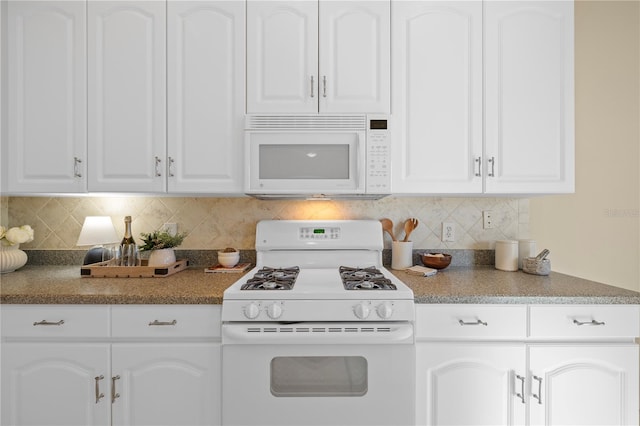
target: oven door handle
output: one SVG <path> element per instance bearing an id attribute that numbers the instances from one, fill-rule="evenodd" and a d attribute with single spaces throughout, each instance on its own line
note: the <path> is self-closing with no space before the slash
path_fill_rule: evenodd
<path id="1" fill-rule="evenodd" d="M 301 322 L 292 324 L 272 323 L 235 322 L 222 324 L 222 344 L 350 344 L 414 344 L 413 324 L 407 322 L 389 323 L 368 322 L 356 323 L 307 323 Z"/>

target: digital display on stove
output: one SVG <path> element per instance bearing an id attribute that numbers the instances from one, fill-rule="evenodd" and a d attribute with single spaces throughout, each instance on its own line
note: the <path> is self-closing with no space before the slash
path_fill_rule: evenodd
<path id="1" fill-rule="evenodd" d="M 325 233 L 325 229 L 314 229 L 313 232 L 315 234 L 323 234 Z"/>

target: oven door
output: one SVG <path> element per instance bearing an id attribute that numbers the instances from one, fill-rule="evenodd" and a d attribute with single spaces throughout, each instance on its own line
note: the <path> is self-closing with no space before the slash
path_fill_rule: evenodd
<path id="1" fill-rule="evenodd" d="M 233 323 L 223 325 L 223 406 L 222 411 L 223 425 L 325 426 L 380 425 L 414 425 L 414 373 L 415 355 L 412 323 L 306 323 L 284 324 L 260 323 Z"/>
<path id="2" fill-rule="evenodd" d="M 334 193 L 353 194 L 365 192 L 365 130 L 322 130 L 314 131 L 292 130 L 283 131 L 251 130 L 246 132 L 246 169 L 245 192 L 251 194 L 283 194 Z"/>

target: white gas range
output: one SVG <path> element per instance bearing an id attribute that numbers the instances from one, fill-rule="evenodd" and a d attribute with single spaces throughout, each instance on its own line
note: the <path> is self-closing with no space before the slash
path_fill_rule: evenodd
<path id="1" fill-rule="evenodd" d="M 383 236 L 380 222 L 372 220 L 334 221 L 303 221 L 281 220 L 259 222 L 256 231 L 257 266 L 224 292 L 222 307 L 223 387 L 223 425 L 342 425 L 408 425 L 414 422 L 413 386 L 414 382 L 414 293 L 382 265 Z"/>

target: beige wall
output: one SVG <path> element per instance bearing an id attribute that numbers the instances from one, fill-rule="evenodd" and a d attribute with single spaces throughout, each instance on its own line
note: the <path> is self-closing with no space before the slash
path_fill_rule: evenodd
<path id="1" fill-rule="evenodd" d="M 640 18 L 640 1 L 594 1 L 578 0 L 575 5 L 576 143 L 576 193 L 571 195 L 534 198 L 530 200 L 530 237 L 537 239 L 539 247 L 547 247 L 551 250 L 553 270 L 626 288 L 640 291 Z"/>

